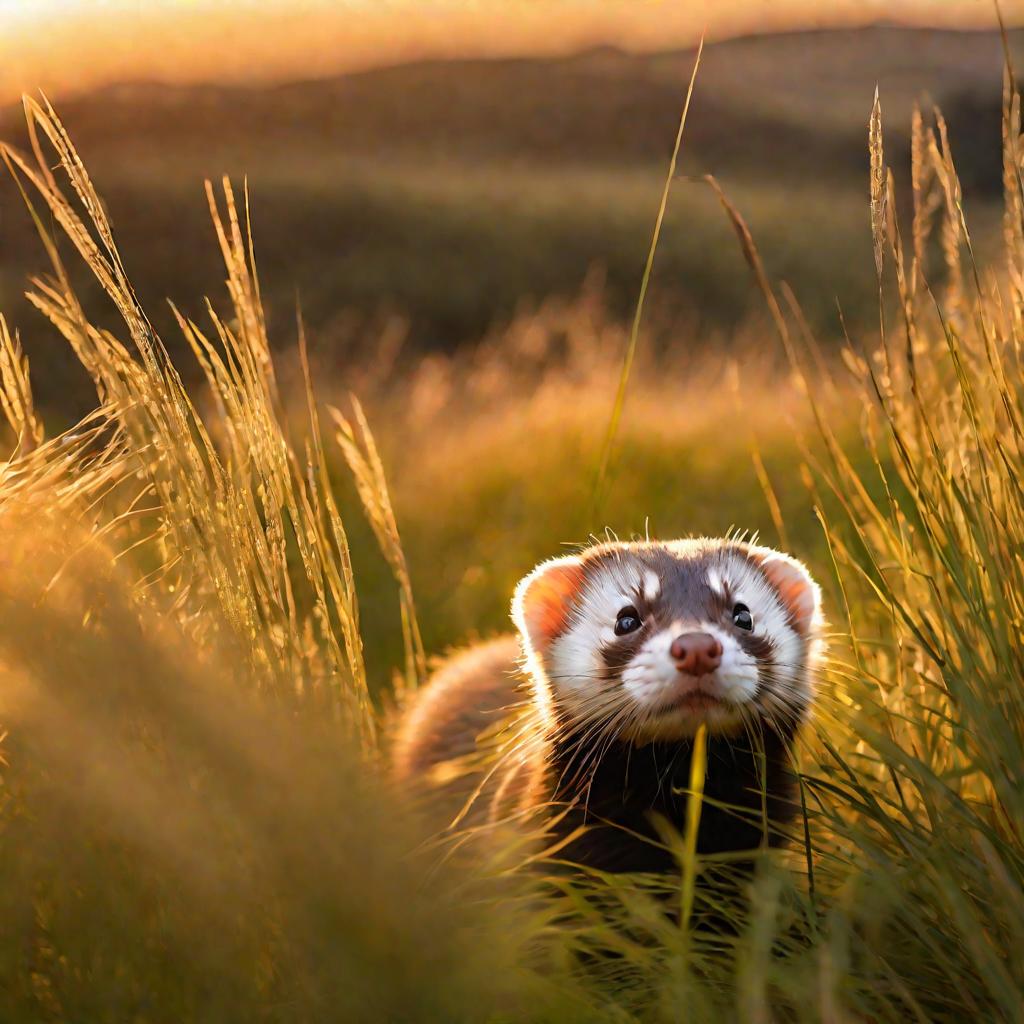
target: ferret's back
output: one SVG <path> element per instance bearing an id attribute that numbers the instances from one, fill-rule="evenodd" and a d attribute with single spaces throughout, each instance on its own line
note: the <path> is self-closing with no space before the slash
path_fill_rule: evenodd
<path id="1" fill-rule="evenodd" d="M 456 813 L 481 780 L 477 738 L 499 726 L 526 697 L 519 665 L 520 646 L 515 636 L 504 636 L 454 654 L 402 711 L 393 740 L 392 763 L 395 780 L 404 788 L 432 795 L 437 806 Z"/>

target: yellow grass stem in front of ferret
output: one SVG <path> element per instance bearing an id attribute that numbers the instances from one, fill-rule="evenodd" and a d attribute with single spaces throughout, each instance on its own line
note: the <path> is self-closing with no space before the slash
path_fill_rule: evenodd
<path id="1" fill-rule="evenodd" d="M 707 723 L 702 723 L 695 736 L 691 764 L 689 784 L 689 796 L 686 813 L 686 828 L 684 837 L 682 890 L 681 899 L 681 926 L 684 930 L 688 929 L 693 907 L 696 875 L 696 846 L 702 808 L 707 762 L 706 742 L 707 736 Z"/>

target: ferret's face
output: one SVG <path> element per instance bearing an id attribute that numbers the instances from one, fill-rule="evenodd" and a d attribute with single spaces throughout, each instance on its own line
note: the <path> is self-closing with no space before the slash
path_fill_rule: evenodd
<path id="1" fill-rule="evenodd" d="M 702 722 L 714 733 L 732 734 L 756 719 L 789 731 L 805 717 L 813 696 L 811 676 L 820 623 L 819 590 L 801 563 L 777 552 L 737 542 L 690 540 L 666 543 L 601 545 L 579 556 L 544 562 L 518 586 L 512 612 L 522 634 L 530 669 L 543 697 L 563 723 L 642 742 L 692 736 Z"/>

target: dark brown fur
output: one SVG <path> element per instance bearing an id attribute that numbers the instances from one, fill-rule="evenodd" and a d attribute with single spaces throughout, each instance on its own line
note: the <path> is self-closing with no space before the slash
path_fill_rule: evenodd
<path id="1" fill-rule="evenodd" d="M 392 743 L 393 774 L 403 788 L 424 794 L 432 818 L 441 829 L 459 817 L 497 760 L 497 768 L 472 801 L 467 814 L 459 819 L 464 824 L 475 824 L 504 817 L 539 797 L 537 790 L 544 763 L 530 702 L 529 685 L 520 668 L 520 647 L 518 638 L 510 634 L 454 654 L 402 711 Z"/>

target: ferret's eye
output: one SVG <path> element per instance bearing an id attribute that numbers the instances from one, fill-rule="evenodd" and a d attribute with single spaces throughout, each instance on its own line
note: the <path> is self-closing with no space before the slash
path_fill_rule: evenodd
<path id="1" fill-rule="evenodd" d="M 748 607 L 741 603 L 737 603 L 734 608 L 732 615 L 734 625 L 741 629 L 748 631 L 753 630 L 753 621 L 751 613 Z"/>
<path id="2" fill-rule="evenodd" d="M 636 631 L 641 625 L 641 621 L 638 613 L 635 607 L 631 606 L 627 606 L 618 612 L 614 628 L 614 632 L 616 636 L 622 636 Z"/>

